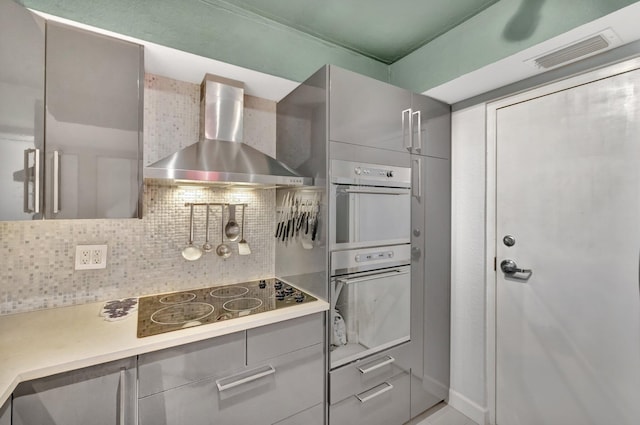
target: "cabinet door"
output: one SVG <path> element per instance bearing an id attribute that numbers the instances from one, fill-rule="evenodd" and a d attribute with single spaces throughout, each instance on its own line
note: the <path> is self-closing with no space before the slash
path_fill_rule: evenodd
<path id="1" fill-rule="evenodd" d="M 43 128 L 45 39 L 44 20 L 30 12 L 22 6 L 10 0 L 0 1 L 0 26 L 2 33 L 0 39 L 0 220 L 30 220 L 41 216 L 42 203 L 43 175 L 39 166 L 43 158 Z"/>
<path id="2" fill-rule="evenodd" d="M 450 158 L 451 150 L 451 117 L 449 105 L 423 95 L 416 94 L 412 94 L 412 104 L 413 146 L 412 153 L 441 158 Z"/>
<path id="3" fill-rule="evenodd" d="M 330 67 L 329 118 L 329 134 L 330 140 L 406 152 L 408 144 L 408 122 L 409 112 L 405 112 L 405 125 L 403 129 L 403 112 L 411 107 L 411 92 L 380 81 L 332 66 Z"/>
<path id="4" fill-rule="evenodd" d="M 13 425 L 125 425 L 134 423 L 136 407 L 136 374 L 134 359 L 119 361 L 22 383 L 14 390 L 13 405 Z"/>
<path id="5" fill-rule="evenodd" d="M 143 81 L 142 46 L 52 22 L 47 22 L 46 87 L 46 178 L 47 193 L 45 201 L 47 218 L 129 218 L 138 216 L 138 206 L 141 183 L 141 112 Z"/>
<path id="6" fill-rule="evenodd" d="M 8 399 L 0 408 L 0 425 L 11 425 L 11 399 Z"/>

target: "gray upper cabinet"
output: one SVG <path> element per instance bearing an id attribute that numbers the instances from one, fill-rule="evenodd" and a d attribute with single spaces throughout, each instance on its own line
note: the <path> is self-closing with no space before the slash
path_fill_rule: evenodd
<path id="1" fill-rule="evenodd" d="M 411 153 L 427 156 L 449 159 L 451 150 L 450 142 L 451 138 L 451 120 L 450 105 L 438 101 L 427 96 L 416 94 L 412 94 L 412 117 L 411 124 L 413 128 L 411 142 L 412 146 Z"/>
<path id="2" fill-rule="evenodd" d="M 0 220 L 29 220 L 42 217 L 43 174 L 41 165 L 43 161 L 44 147 L 44 115 L 45 21 L 14 2 L 7 0 L 0 0 L 0 80 Z"/>
<path id="3" fill-rule="evenodd" d="M 329 139 L 335 141 L 442 158 L 450 158 L 450 106 L 428 97 L 349 71 L 330 65 L 329 70 L 330 89 L 329 94 Z"/>
<path id="4" fill-rule="evenodd" d="M 45 143 L 46 147 L 45 204 L 47 218 L 137 218 L 140 187 L 141 139 L 143 71 L 142 46 L 48 21 L 47 26 Z"/>
<path id="5" fill-rule="evenodd" d="M 409 111 L 411 106 L 411 92 L 359 74 L 336 67 L 332 65 L 329 69 L 330 88 L 329 93 L 329 140 L 407 152 L 408 142 L 408 120 L 404 130 L 402 124 L 403 111 Z M 404 112 L 406 121 L 410 112 Z"/>
<path id="6" fill-rule="evenodd" d="M 143 50 L 142 46 L 44 20 L 11 0 L 0 0 L 0 64 L 0 195 L 0 220 L 30 220 L 44 218 L 128 218 L 141 216 L 140 197 L 142 182 L 142 140 Z"/>

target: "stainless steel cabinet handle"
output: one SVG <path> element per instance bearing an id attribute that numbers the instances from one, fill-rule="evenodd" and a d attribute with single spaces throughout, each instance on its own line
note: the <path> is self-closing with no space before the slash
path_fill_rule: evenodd
<path id="1" fill-rule="evenodd" d="M 40 150 L 36 148 L 37 149 L 26 149 L 24 152 L 24 171 L 25 175 L 24 182 L 24 212 L 29 213 L 40 213 Z M 31 181 L 31 176 L 29 164 L 29 157 L 32 152 L 34 155 L 33 178 L 34 187 L 33 200 L 33 208 L 30 207 L 29 202 L 30 197 L 29 190 L 29 185 Z"/>
<path id="2" fill-rule="evenodd" d="M 416 166 L 411 168 L 413 174 L 414 171 L 417 173 L 417 180 L 412 177 L 412 185 L 411 189 L 412 193 L 412 196 L 418 199 L 421 199 L 423 195 L 422 184 L 422 163 L 421 159 L 413 159 L 412 161 Z"/>
<path id="3" fill-rule="evenodd" d="M 531 269 L 524 269 L 518 268 L 517 264 L 513 260 L 509 259 L 505 259 L 500 263 L 500 267 L 503 272 L 508 275 L 513 275 L 517 273 L 524 273 L 529 275 L 533 274 Z"/>
<path id="4" fill-rule="evenodd" d="M 385 360 L 382 361 L 371 366 L 366 368 L 362 368 L 358 367 L 358 369 L 362 374 L 366 374 L 385 366 L 389 364 L 391 364 L 395 362 L 395 358 L 391 356 L 387 355 Z"/>
<path id="5" fill-rule="evenodd" d="M 413 130 L 412 119 L 412 112 L 411 108 L 402 111 L 402 123 L 403 143 L 404 147 L 409 151 L 411 151 L 413 146 L 413 135 L 412 128 Z M 408 122 L 405 122 L 405 114 L 406 114 Z M 407 127 L 408 129 L 408 139 L 407 137 Z M 407 140 L 409 141 L 407 145 Z"/>
<path id="6" fill-rule="evenodd" d="M 276 371 L 274 367 L 270 365 L 251 370 L 240 374 L 225 378 L 220 379 L 215 382 L 219 390 L 220 391 L 224 391 L 238 386 L 247 383 L 254 381 L 261 378 L 275 373 Z"/>
<path id="7" fill-rule="evenodd" d="M 363 393 L 355 395 L 361 403 L 364 403 L 381 395 L 386 392 L 391 390 L 394 388 L 393 385 L 385 381 L 382 385 L 386 386 L 374 393 L 367 396 L 362 397 L 361 394 L 364 394 Z"/>
<path id="8" fill-rule="evenodd" d="M 119 384 L 120 388 L 119 407 L 119 425 L 126 425 L 125 419 L 126 417 L 125 413 L 126 411 L 126 400 L 127 396 L 126 391 L 126 369 L 121 367 L 120 371 Z"/>
<path id="9" fill-rule="evenodd" d="M 60 163 L 60 152 L 57 150 L 53 152 L 53 194 L 52 192 L 53 200 L 53 213 L 56 214 L 60 212 L 61 203 L 60 200 L 60 180 L 61 176 Z"/>
<path id="10" fill-rule="evenodd" d="M 416 111 L 412 113 L 412 117 L 416 117 L 417 125 L 417 142 L 415 148 L 414 148 L 417 153 L 421 153 L 422 149 L 422 143 L 421 122 L 421 111 Z M 413 126 L 411 130 L 413 133 Z"/>

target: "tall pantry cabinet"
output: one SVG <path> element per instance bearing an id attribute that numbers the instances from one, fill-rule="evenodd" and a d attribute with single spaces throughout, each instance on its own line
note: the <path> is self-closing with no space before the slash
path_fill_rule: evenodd
<path id="1" fill-rule="evenodd" d="M 325 66 L 278 103 L 277 156 L 303 174 L 314 176 L 317 190 L 321 190 L 326 201 L 321 208 L 323 212 L 330 211 L 333 200 L 328 196 L 331 179 L 331 159 L 379 163 L 383 157 L 381 165 L 411 167 L 411 306 L 410 341 L 332 370 L 329 374 L 329 424 L 401 424 L 448 397 L 449 385 L 450 257 L 450 106 L 436 100 L 333 66 Z M 328 236 L 331 216 L 326 214 L 321 231 L 319 249 L 305 252 L 305 257 L 278 243 L 276 247 L 276 272 L 285 275 L 294 274 L 286 260 L 295 254 L 301 263 L 319 270 L 320 264 L 330 270 Z M 375 373 L 364 375 L 359 371 L 364 363 L 379 365 Z M 328 279 L 325 279 L 325 288 L 322 292 L 330 293 Z M 334 326 L 328 322 L 327 327 L 331 333 Z M 375 398 L 360 395 L 375 393 Z"/>

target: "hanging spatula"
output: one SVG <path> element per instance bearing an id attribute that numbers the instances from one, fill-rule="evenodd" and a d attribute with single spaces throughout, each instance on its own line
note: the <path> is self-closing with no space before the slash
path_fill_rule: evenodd
<path id="1" fill-rule="evenodd" d="M 238 244 L 238 251 L 239 255 L 249 255 L 251 254 L 251 250 L 248 243 L 247 242 L 244 238 L 245 216 L 245 206 L 243 203 L 242 208 L 242 214 L 241 235 L 241 239 L 239 243 Z"/>

